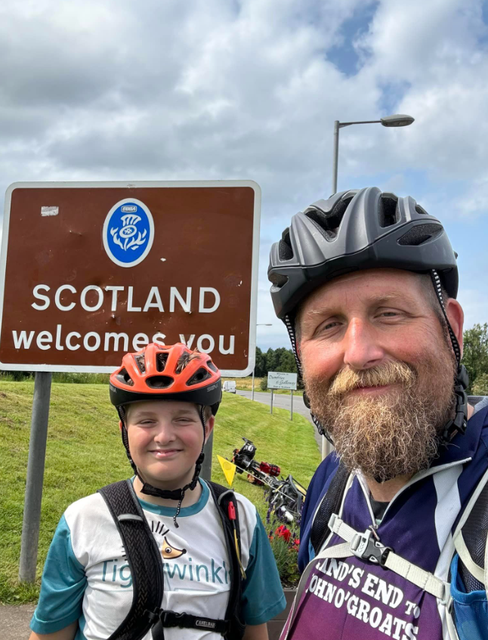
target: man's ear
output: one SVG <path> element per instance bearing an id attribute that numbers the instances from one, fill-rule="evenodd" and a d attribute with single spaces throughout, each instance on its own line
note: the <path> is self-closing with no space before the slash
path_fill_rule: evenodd
<path id="1" fill-rule="evenodd" d="M 205 443 L 208 439 L 208 438 L 214 427 L 215 421 L 215 417 L 213 414 L 207 421 L 205 427 Z"/>
<path id="2" fill-rule="evenodd" d="M 121 419 L 119 422 L 119 430 L 122 431 L 123 427 L 123 423 Z"/>
<path id="3" fill-rule="evenodd" d="M 463 351 L 463 336 L 464 314 L 463 310 L 459 302 L 453 298 L 449 298 L 445 304 L 446 312 L 450 324 L 459 344 L 461 351 L 461 356 Z"/>

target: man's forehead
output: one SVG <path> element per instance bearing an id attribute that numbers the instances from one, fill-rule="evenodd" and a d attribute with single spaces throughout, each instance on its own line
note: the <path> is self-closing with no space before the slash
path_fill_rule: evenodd
<path id="1" fill-rule="evenodd" d="M 356 300 L 359 294 L 366 297 L 370 295 L 377 299 L 394 299 L 398 297 L 411 297 L 417 299 L 421 293 L 422 285 L 418 274 L 404 270 L 392 269 L 371 269 L 346 274 L 324 284 L 311 293 L 304 301 L 301 306 L 300 315 L 312 310 L 316 305 L 331 304 L 340 302 L 346 305 Z"/>

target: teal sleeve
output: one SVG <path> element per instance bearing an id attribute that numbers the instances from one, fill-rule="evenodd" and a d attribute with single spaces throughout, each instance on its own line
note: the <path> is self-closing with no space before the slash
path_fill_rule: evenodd
<path id="1" fill-rule="evenodd" d="M 257 521 L 251 545 L 248 565 L 246 569 L 246 578 L 242 595 L 244 622 L 249 625 L 258 625 L 268 621 L 285 609 L 286 602 L 276 564 L 265 529 L 257 513 Z"/>
<path id="2" fill-rule="evenodd" d="M 59 523 L 50 546 L 43 571 L 39 601 L 30 624 L 31 629 L 38 634 L 53 633 L 62 629 L 79 619 L 82 614 L 82 602 L 87 582 L 84 568 L 74 555 L 71 542 L 71 534 L 64 515 Z"/>

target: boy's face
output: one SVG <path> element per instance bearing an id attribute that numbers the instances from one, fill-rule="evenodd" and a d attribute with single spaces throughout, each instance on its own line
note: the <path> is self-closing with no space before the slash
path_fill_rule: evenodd
<path id="1" fill-rule="evenodd" d="M 192 403 L 175 401 L 162 401 L 157 400 L 139 402 L 129 405 L 126 418 L 126 423 L 131 457 L 146 482 L 156 487 L 170 490 L 180 488 L 192 480 L 196 461 L 200 453 L 203 442 L 203 430 L 198 407 Z M 206 438 L 212 429 L 215 420 L 213 416 L 207 422 L 205 432 Z"/>

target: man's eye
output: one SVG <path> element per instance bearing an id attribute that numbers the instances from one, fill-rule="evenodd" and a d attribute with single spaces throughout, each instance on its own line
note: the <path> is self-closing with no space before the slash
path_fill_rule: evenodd
<path id="1" fill-rule="evenodd" d="M 335 328 L 341 324 L 337 321 L 329 321 L 319 326 L 319 331 L 329 331 Z"/>
<path id="2" fill-rule="evenodd" d="M 339 322 L 335 321 L 334 321 L 326 324 L 324 328 L 327 329 L 334 328 L 334 327 L 339 325 Z"/>

